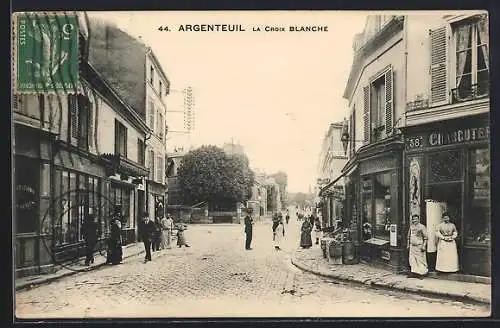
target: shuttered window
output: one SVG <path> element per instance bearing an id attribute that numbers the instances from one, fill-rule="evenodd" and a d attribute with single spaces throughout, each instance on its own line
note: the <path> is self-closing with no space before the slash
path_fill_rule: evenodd
<path id="1" fill-rule="evenodd" d="M 150 150 L 149 155 L 149 162 L 150 176 L 150 180 L 153 180 L 154 182 L 155 174 L 155 154 L 153 150 Z"/>
<path id="2" fill-rule="evenodd" d="M 68 102 L 69 114 L 70 122 L 69 127 L 70 133 L 72 138 L 78 138 L 78 105 L 77 96 L 73 94 L 69 94 L 71 95 L 68 95 Z"/>
<path id="3" fill-rule="evenodd" d="M 431 81 L 430 100 L 431 105 L 439 105 L 448 102 L 448 79 L 447 50 L 447 30 L 446 26 L 444 26 L 430 31 L 431 57 L 430 77 Z"/>
<path id="4" fill-rule="evenodd" d="M 116 155 L 120 155 L 124 157 L 127 157 L 127 128 L 121 123 L 117 120 L 115 118 L 115 153 Z"/>
<path id="5" fill-rule="evenodd" d="M 158 156 L 157 159 L 157 181 L 161 183 L 163 183 L 163 178 L 165 170 L 164 169 L 163 158 L 160 156 Z"/>
<path id="6" fill-rule="evenodd" d="M 138 150 L 138 157 L 137 162 L 140 164 L 144 165 L 145 161 L 145 143 L 142 139 L 138 138 L 137 146 Z"/>
<path id="7" fill-rule="evenodd" d="M 370 120 L 370 87 L 366 85 L 363 89 L 363 114 L 364 136 L 364 142 L 369 144 L 370 140 L 371 131 Z"/>
<path id="8" fill-rule="evenodd" d="M 384 77 L 385 81 L 385 126 L 386 134 L 389 135 L 393 132 L 394 119 L 393 93 L 393 72 L 391 68 L 389 68 Z"/>
<path id="9" fill-rule="evenodd" d="M 155 118 L 154 120 L 155 114 L 154 102 L 150 99 L 149 100 L 149 128 L 154 131 L 155 127 L 154 129 Z"/>

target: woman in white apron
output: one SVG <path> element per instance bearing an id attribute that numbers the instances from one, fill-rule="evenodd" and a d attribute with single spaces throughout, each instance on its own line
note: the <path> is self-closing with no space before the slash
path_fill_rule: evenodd
<path id="1" fill-rule="evenodd" d="M 457 238 L 458 234 L 456 226 L 450 222 L 449 213 L 445 212 L 442 214 L 443 222 L 436 226 L 436 237 L 438 240 L 437 249 L 436 270 L 440 272 L 450 273 L 459 271 L 458 251 L 455 239 Z"/>
<path id="2" fill-rule="evenodd" d="M 281 219 L 278 224 L 275 230 L 274 235 L 274 241 L 275 249 L 277 250 L 281 250 L 280 246 L 281 246 L 282 239 L 284 238 L 285 234 L 283 220 Z"/>

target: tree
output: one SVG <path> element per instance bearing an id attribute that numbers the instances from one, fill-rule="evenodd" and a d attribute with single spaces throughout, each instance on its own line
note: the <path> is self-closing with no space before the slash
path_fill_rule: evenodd
<path id="1" fill-rule="evenodd" d="M 315 196 L 314 194 L 310 193 L 296 192 L 298 193 L 289 193 L 289 197 L 288 199 L 290 203 L 291 204 L 295 204 L 301 207 L 309 206 L 313 203 Z"/>
<path id="2" fill-rule="evenodd" d="M 278 172 L 270 176 L 275 179 L 280 188 L 280 198 L 281 204 L 285 206 L 287 202 L 287 175 L 286 173 L 282 171 L 278 171 Z"/>
<path id="3" fill-rule="evenodd" d="M 251 198 L 252 194 L 252 188 L 254 184 L 254 173 L 249 167 L 249 162 L 247 157 L 243 155 L 227 155 L 221 148 L 211 145 L 207 145 L 191 151 L 185 155 L 179 168 L 179 181 L 185 203 L 190 204 L 194 204 L 206 201 L 211 209 L 224 210 L 234 209 L 236 202 L 245 202 Z"/>

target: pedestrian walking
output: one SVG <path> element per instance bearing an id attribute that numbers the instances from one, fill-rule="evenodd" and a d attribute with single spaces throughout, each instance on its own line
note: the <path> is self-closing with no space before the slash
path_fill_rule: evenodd
<path id="1" fill-rule="evenodd" d="M 185 231 L 187 228 L 188 227 L 181 223 L 180 223 L 177 230 L 177 245 L 179 248 L 183 246 L 188 247 L 190 247 L 191 246 L 187 244 L 185 236 Z"/>
<path id="2" fill-rule="evenodd" d="M 246 238 L 245 245 L 245 249 L 248 250 L 252 250 L 251 246 L 253 230 L 253 219 L 251 213 L 251 209 L 247 207 L 246 211 L 247 213 L 244 219 L 245 229 Z"/>
<path id="3" fill-rule="evenodd" d="M 161 238 L 162 232 L 160 220 L 157 216 L 154 221 L 154 230 L 152 244 L 152 250 L 153 252 L 158 251 L 160 250 Z"/>
<path id="4" fill-rule="evenodd" d="M 411 224 L 408 233 L 408 240 L 407 247 L 409 251 L 409 262 L 411 271 L 407 276 L 411 278 L 417 277 L 421 280 L 428 272 L 426 253 L 427 236 L 426 227 L 420 223 L 420 219 L 419 215 L 414 214 L 412 217 Z"/>
<path id="5" fill-rule="evenodd" d="M 440 223 L 436 228 L 436 236 L 438 240 L 436 266 L 436 271 L 446 273 L 450 273 L 459 271 L 459 263 L 457 247 L 455 239 L 457 238 L 458 234 L 456 226 L 450 222 L 450 216 L 448 212 L 443 212 L 442 217 L 444 222 Z"/>
<path id="6" fill-rule="evenodd" d="M 108 239 L 107 259 L 106 263 L 115 265 L 121 263 L 123 258 L 122 245 L 121 226 L 121 207 L 117 206 L 119 207 L 115 207 L 115 213 L 111 220 L 110 235 Z"/>
<path id="7" fill-rule="evenodd" d="M 168 213 L 167 216 L 162 218 L 161 222 L 162 234 L 161 243 L 160 247 L 163 249 L 170 249 L 171 247 L 171 237 L 172 221 L 169 217 Z"/>
<path id="8" fill-rule="evenodd" d="M 281 242 L 285 235 L 285 231 L 283 221 L 282 219 L 281 221 L 279 221 L 277 226 L 275 230 L 274 237 L 275 235 L 274 241 L 275 249 L 277 250 L 281 250 L 280 245 L 281 247 Z"/>
<path id="9" fill-rule="evenodd" d="M 90 207 L 89 212 L 85 219 L 83 226 L 83 235 L 85 242 L 86 250 L 86 254 L 85 265 L 89 266 L 89 265 L 94 263 L 94 257 L 93 255 L 95 246 L 97 243 L 99 232 L 98 233 L 99 228 L 96 211 L 94 208 Z"/>
<path id="10" fill-rule="evenodd" d="M 145 250 L 145 256 L 144 263 L 151 261 L 151 246 L 153 237 L 155 230 L 154 222 L 149 218 L 148 212 L 143 212 L 142 220 L 139 226 L 139 235 L 141 239 L 144 244 Z"/>
<path id="11" fill-rule="evenodd" d="M 320 238 L 322 237 L 322 233 L 321 222 L 319 218 L 320 217 L 316 217 L 314 223 L 315 242 L 316 245 L 320 244 L 319 243 Z"/>
<path id="12" fill-rule="evenodd" d="M 288 208 L 286 211 L 286 217 L 285 215 L 286 223 L 287 224 L 288 224 L 290 219 L 290 214 Z"/>
<path id="13" fill-rule="evenodd" d="M 305 219 L 301 227 L 301 233 L 300 246 L 303 248 L 308 248 L 312 247 L 311 230 L 312 232 L 313 227 L 311 224 L 310 220 L 306 219 Z"/>

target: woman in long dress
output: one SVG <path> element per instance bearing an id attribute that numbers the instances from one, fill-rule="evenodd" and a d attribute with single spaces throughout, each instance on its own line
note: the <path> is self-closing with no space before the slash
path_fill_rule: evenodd
<path id="1" fill-rule="evenodd" d="M 165 234 L 165 245 L 167 249 L 170 249 L 171 248 L 171 244 L 173 225 L 173 220 L 170 215 L 171 214 L 168 214 L 164 222 L 165 228 L 164 232 Z"/>
<path id="2" fill-rule="evenodd" d="M 187 247 L 191 247 L 187 244 L 184 231 L 186 230 L 186 227 L 181 223 L 178 228 L 177 233 L 177 245 L 179 248 L 183 246 Z"/>
<path id="3" fill-rule="evenodd" d="M 322 231 L 320 219 L 317 216 L 315 219 L 314 226 L 315 240 L 315 244 L 319 244 L 319 241 L 322 236 Z"/>
<path id="4" fill-rule="evenodd" d="M 120 264 L 122 261 L 122 255 L 123 257 L 122 248 L 121 225 L 121 223 L 119 219 L 115 217 L 111 225 L 111 230 L 110 235 L 108 239 L 108 244 L 107 259 L 106 263 L 116 264 Z"/>
<path id="5" fill-rule="evenodd" d="M 167 228 L 168 224 L 167 219 L 166 217 L 162 217 L 160 221 L 161 230 L 160 243 L 160 249 L 166 249 L 167 247 Z"/>
<path id="6" fill-rule="evenodd" d="M 450 222 L 450 218 L 449 213 L 445 212 L 442 214 L 443 222 L 436 226 L 436 237 L 438 240 L 437 249 L 436 270 L 440 272 L 450 273 L 459 271 L 459 264 L 457 247 L 455 239 L 457 239 L 458 233 L 456 226 Z"/>
<path id="7" fill-rule="evenodd" d="M 428 273 L 426 254 L 427 234 L 426 227 L 420 223 L 420 217 L 417 215 L 413 215 L 410 227 L 408 233 L 408 242 L 407 246 L 409 250 L 409 263 L 411 268 L 411 272 L 407 277 L 416 277 L 421 278 Z"/>
<path id="8" fill-rule="evenodd" d="M 301 235 L 300 246 L 303 248 L 310 248 L 312 245 L 311 232 L 313 227 L 312 226 L 309 219 L 305 219 L 301 227 Z"/>
<path id="9" fill-rule="evenodd" d="M 275 249 L 277 250 L 281 250 L 280 246 L 281 244 L 281 242 L 285 235 L 283 220 L 280 220 L 275 230 L 274 235 L 275 236 L 274 241 Z"/>

